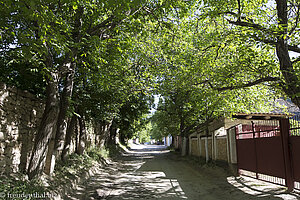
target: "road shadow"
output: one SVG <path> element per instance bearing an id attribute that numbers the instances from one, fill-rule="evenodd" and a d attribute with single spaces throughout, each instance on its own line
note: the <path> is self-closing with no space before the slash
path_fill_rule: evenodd
<path id="1" fill-rule="evenodd" d="M 236 178 L 231 176 L 219 167 L 215 167 L 201 166 L 187 157 L 182 157 L 177 153 L 167 151 L 165 147 L 145 146 L 135 146 L 121 156 L 116 160 L 98 170 L 97 174 L 92 176 L 87 180 L 72 194 L 67 195 L 65 199 L 192 199 L 199 200 L 237 199 L 235 200 L 246 199 L 284 199 L 284 196 L 288 195 L 289 199 L 297 199 L 297 197 L 290 194 L 284 193 L 284 188 L 280 187 L 276 188 L 265 188 L 261 190 L 258 185 L 252 185 L 240 178 Z"/>

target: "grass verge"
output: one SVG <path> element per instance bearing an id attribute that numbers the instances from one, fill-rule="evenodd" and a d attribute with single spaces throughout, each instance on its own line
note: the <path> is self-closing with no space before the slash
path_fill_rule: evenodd
<path id="1" fill-rule="evenodd" d="M 66 161 L 58 161 L 53 175 L 51 177 L 44 175 L 38 179 L 28 180 L 25 175 L 19 174 L 15 174 L 14 176 L 8 177 L 0 176 L 0 199 L 52 199 L 51 196 L 59 195 L 66 191 L 70 191 L 79 181 L 89 175 L 89 171 L 92 167 L 96 168 L 100 168 L 101 166 L 106 165 L 108 160 L 112 157 L 117 157 L 120 153 L 120 147 L 112 146 L 107 147 L 109 148 L 92 148 L 88 149 L 83 155 L 73 154 L 69 155 Z"/>
<path id="2" fill-rule="evenodd" d="M 27 180 L 25 176 L 21 174 L 14 174 L 16 175 L 10 177 L 4 176 L 0 177 L 0 199 L 36 199 L 40 197 L 40 198 L 47 199 L 47 198 L 49 194 L 49 190 L 43 186 L 42 182 L 40 180 L 36 179 L 31 180 Z"/>

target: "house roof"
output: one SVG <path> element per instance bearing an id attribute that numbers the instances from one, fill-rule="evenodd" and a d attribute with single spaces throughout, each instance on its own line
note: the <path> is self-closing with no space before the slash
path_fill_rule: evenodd
<path id="1" fill-rule="evenodd" d="M 248 113 L 250 114 L 244 113 L 237 113 L 232 115 L 233 118 L 241 119 L 258 120 L 268 120 L 279 119 L 288 118 L 294 115 L 283 114 L 277 113 Z"/>
<path id="2" fill-rule="evenodd" d="M 299 107 L 298 107 L 289 99 L 286 100 L 282 98 L 278 98 L 280 99 L 276 99 L 274 105 L 275 109 L 271 112 L 274 113 L 282 114 L 287 111 L 288 113 L 292 113 L 298 115 L 300 114 L 300 110 Z"/>

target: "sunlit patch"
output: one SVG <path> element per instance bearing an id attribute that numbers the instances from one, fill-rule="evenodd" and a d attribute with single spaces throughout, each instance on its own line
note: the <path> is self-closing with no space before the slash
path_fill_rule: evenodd
<path id="1" fill-rule="evenodd" d="M 227 181 L 233 186 L 242 191 L 245 193 L 258 197 L 275 197 L 287 200 L 295 200 L 300 198 L 300 195 L 292 193 L 288 194 L 286 194 L 286 192 L 287 188 L 282 186 L 259 180 L 249 177 L 244 176 L 236 177 L 230 176 L 232 177 L 227 177 Z"/>
<path id="2" fill-rule="evenodd" d="M 131 146 L 131 150 L 128 151 L 128 153 L 141 154 L 159 154 L 169 153 L 170 151 L 166 149 L 166 146 L 162 145 L 140 145 L 132 144 Z"/>
<path id="3" fill-rule="evenodd" d="M 155 151 L 152 151 L 149 153 L 154 154 L 161 154 L 168 153 L 171 151 L 169 150 L 159 150 Z M 150 152 L 148 151 L 128 151 L 129 153 L 140 154 L 146 154 Z"/>
<path id="4" fill-rule="evenodd" d="M 163 171 L 163 169 L 155 158 L 159 154 L 169 152 L 164 145 L 134 145 L 131 150 L 124 154 L 122 159 L 116 161 L 112 161 L 107 167 L 99 169 L 97 176 L 92 177 L 87 181 L 85 187 L 92 192 L 85 194 L 96 199 L 164 199 L 187 199 L 187 196 L 177 179 L 166 175 Z"/>
<path id="5" fill-rule="evenodd" d="M 158 198 L 156 199 L 165 198 L 173 198 L 188 199 L 184 192 L 179 183 L 176 179 L 167 179 L 164 172 L 154 171 L 133 171 L 128 173 L 118 174 L 109 178 L 115 181 L 103 183 L 101 188 L 96 190 L 98 196 L 104 198 L 108 197 L 110 198 L 117 197 L 123 199 L 133 199 L 137 198 L 141 199 Z M 143 163 L 140 163 L 141 166 Z"/>

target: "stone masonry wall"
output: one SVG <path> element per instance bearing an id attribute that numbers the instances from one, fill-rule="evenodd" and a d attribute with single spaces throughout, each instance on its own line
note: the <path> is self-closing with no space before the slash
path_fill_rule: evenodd
<path id="1" fill-rule="evenodd" d="M 34 137 L 37 131 L 43 111 L 44 107 L 44 103 L 39 99 L 30 93 L 26 91 L 22 91 L 14 87 L 10 87 L 3 83 L 0 83 L 0 170 L 0 174 L 4 173 L 8 174 L 26 170 L 29 161 L 31 150 L 32 150 Z"/>
<path id="2" fill-rule="evenodd" d="M 41 120 L 45 105 L 43 101 L 27 91 L 23 91 L 0 82 L 0 175 L 4 174 L 8 175 L 13 173 L 26 171 L 29 161 L 34 143 L 35 133 L 36 135 Z M 86 147 L 91 147 L 96 146 L 101 148 L 109 135 L 109 133 L 111 122 L 101 123 L 97 122 L 86 121 L 87 130 L 86 141 Z M 68 153 L 70 154 L 75 152 L 76 140 L 79 128 L 77 123 Z"/>

